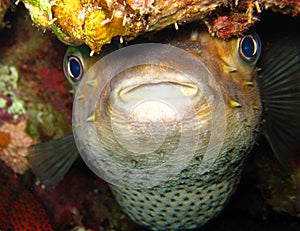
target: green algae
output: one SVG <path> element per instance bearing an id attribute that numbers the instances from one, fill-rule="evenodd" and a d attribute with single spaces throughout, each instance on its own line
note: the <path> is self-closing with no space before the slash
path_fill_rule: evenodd
<path id="1" fill-rule="evenodd" d="M 27 114 L 29 118 L 27 125 L 26 131 L 29 135 L 35 139 L 42 140 L 42 141 L 50 139 L 56 139 L 64 136 L 66 131 L 71 131 L 71 127 L 65 120 L 64 116 L 58 112 L 50 103 L 46 103 L 41 101 L 37 102 L 32 102 L 28 104 L 27 109 Z"/>
<path id="2" fill-rule="evenodd" d="M 0 98 L 0 108 L 5 108 L 7 104 L 7 100 L 6 100 L 2 98 Z"/>
<path id="3" fill-rule="evenodd" d="M 7 100 L 3 98 L 0 98 L 0 108 L 6 108 L 7 113 L 12 115 L 14 120 L 17 120 L 20 116 L 25 114 L 26 112 L 24 105 L 24 102 L 16 92 L 18 86 L 19 74 L 17 70 L 14 66 L 6 66 L 0 65 L 0 92 L 5 96 L 11 99 L 12 102 L 10 106 L 7 107 Z"/>

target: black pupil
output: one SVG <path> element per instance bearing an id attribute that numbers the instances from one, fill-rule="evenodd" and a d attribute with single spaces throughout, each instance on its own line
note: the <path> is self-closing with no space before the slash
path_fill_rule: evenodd
<path id="1" fill-rule="evenodd" d="M 69 61 L 70 72 L 71 76 L 75 79 L 79 78 L 81 73 L 81 65 L 77 59 L 73 58 L 72 57 Z"/>
<path id="2" fill-rule="evenodd" d="M 255 54 L 255 45 L 253 39 L 249 37 L 245 37 L 242 42 L 242 51 L 245 56 L 249 58 L 252 58 Z"/>

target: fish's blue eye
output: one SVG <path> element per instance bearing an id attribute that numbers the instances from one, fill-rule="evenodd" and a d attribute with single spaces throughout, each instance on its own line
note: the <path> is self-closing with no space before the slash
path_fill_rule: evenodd
<path id="1" fill-rule="evenodd" d="M 78 57 L 74 56 L 70 56 L 68 57 L 67 70 L 68 74 L 70 78 L 73 82 L 77 82 L 80 81 L 83 75 L 83 67 L 81 61 Z"/>
<path id="2" fill-rule="evenodd" d="M 261 45 L 259 37 L 255 34 L 253 35 L 248 35 L 241 38 L 239 42 L 239 53 L 242 59 L 248 62 L 252 62 L 257 61 L 257 60 L 260 55 Z"/>

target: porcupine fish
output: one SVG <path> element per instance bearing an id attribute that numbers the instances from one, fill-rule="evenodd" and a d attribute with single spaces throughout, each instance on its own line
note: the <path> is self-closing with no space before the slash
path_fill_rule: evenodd
<path id="1" fill-rule="evenodd" d="M 273 58 L 274 52 L 271 48 L 262 64 L 261 79 L 262 87 L 259 89 L 256 63 L 260 56 L 261 42 L 255 33 L 225 41 L 212 37 L 206 32 L 193 31 L 190 35 L 172 38 L 168 45 L 158 44 L 139 44 L 119 49 L 105 56 L 101 54 L 100 61 L 93 65 L 86 52 L 76 48 L 69 48 L 65 56 L 64 65 L 65 74 L 76 89 L 73 112 L 73 135 L 53 141 L 32 146 L 32 154 L 28 157 L 33 171 L 45 184 L 54 186 L 59 182 L 79 153 L 91 170 L 110 184 L 111 189 L 122 208 L 135 222 L 153 230 L 185 230 L 200 227 L 220 213 L 234 191 L 239 180 L 244 161 L 254 144 L 258 133 L 264 134 L 270 143 L 281 142 L 276 135 L 281 130 L 282 124 L 269 124 L 269 120 L 274 118 L 272 108 L 277 102 L 278 97 L 282 97 L 282 104 L 289 109 L 287 114 L 294 122 L 292 127 L 285 123 L 289 130 L 299 128 L 298 109 L 294 109 L 293 104 L 299 105 L 299 55 L 300 51 L 298 42 L 279 44 L 286 49 Z M 285 96 L 290 90 L 297 95 L 292 103 Z M 269 75 L 269 70 L 275 69 L 280 62 L 280 70 Z M 278 154 L 281 150 L 275 145 L 271 145 Z M 280 90 L 281 81 L 285 82 L 284 91 Z M 261 121 L 266 121 L 263 126 L 261 131 Z M 278 90 L 273 92 L 273 86 Z"/>

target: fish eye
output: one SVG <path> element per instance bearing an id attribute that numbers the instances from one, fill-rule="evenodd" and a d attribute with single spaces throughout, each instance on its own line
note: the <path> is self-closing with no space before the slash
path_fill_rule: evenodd
<path id="1" fill-rule="evenodd" d="M 63 67 L 65 75 L 69 81 L 70 82 L 73 84 L 78 82 L 82 79 L 84 72 L 84 68 L 81 53 L 79 52 L 74 52 L 74 50 L 72 47 L 70 52 L 68 49 L 64 58 Z"/>
<path id="2" fill-rule="evenodd" d="M 67 69 L 68 67 L 68 72 L 73 82 L 77 82 L 80 81 L 83 74 L 83 69 L 81 61 L 75 56 L 71 56 L 69 57 L 68 58 L 68 64 Z"/>
<path id="3" fill-rule="evenodd" d="M 257 61 L 260 55 L 261 49 L 261 43 L 259 38 L 257 34 L 250 34 L 252 35 L 247 35 L 243 37 L 239 40 L 239 45 L 238 47 L 239 53 L 242 59 L 247 62 L 253 62 Z"/>

